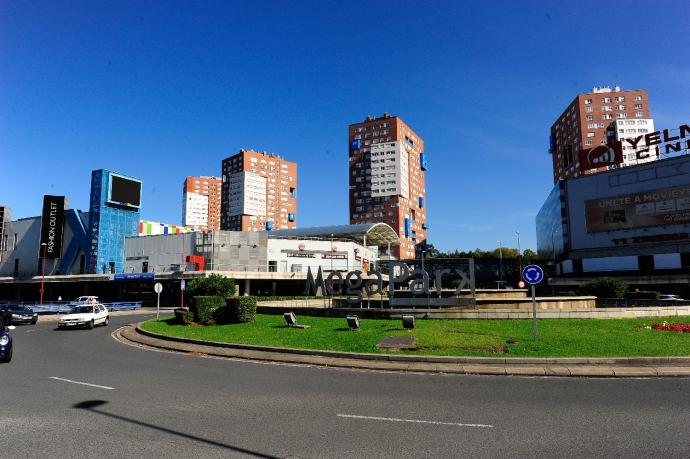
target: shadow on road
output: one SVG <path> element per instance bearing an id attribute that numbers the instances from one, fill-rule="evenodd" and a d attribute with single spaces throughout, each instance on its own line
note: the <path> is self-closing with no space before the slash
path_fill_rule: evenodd
<path id="1" fill-rule="evenodd" d="M 276 459 L 281 459 L 277 456 L 273 456 L 242 448 L 211 440 L 159 426 L 99 410 L 98 408 L 109 402 L 102 400 L 87 400 L 73 405 L 73 408 L 82 409 L 106 416 L 163 432 L 185 438 L 215 446 L 250 455 L 261 458 Z"/>

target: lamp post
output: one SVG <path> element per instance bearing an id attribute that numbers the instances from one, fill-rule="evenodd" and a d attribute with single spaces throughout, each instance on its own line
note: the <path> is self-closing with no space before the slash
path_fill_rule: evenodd
<path id="1" fill-rule="evenodd" d="M 555 278 L 556 274 L 556 256 L 555 251 L 554 234 L 558 232 L 558 228 L 557 230 L 552 224 L 551 232 L 552 252 L 552 261 L 553 269 L 552 274 Z M 551 283 L 552 291 L 552 295 L 555 295 L 555 288 L 553 284 L 554 283 Z"/>
<path id="2" fill-rule="evenodd" d="M 519 267 L 518 274 L 519 278 L 521 278 L 522 268 L 521 259 L 522 255 L 520 245 L 520 232 L 516 230 L 517 239 L 518 255 L 518 259 Z"/>
<path id="3" fill-rule="evenodd" d="M 503 277 L 502 256 L 502 245 L 500 240 L 498 240 L 499 250 L 499 272 L 500 270 L 499 278 L 500 278 L 498 287 L 501 288 L 501 284 L 503 284 Z"/>
<path id="4" fill-rule="evenodd" d="M 39 291 L 40 295 L 40 304 L 43 304 L 44 290 L 44 284 L 45 262 L 45 257 L 46 253 L 47 245 L 46 243 L 41 243 L 42 252 L 41 267 L 41 272 L 42 276 L 41 281 L 41 287 Z"/>

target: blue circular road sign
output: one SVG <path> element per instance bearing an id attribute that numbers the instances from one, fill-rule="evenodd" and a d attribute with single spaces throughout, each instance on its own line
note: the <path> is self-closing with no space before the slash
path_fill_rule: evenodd
<path id="1" fill-rule="evenodd" d="M 530 284 L 536 284 L 540 283 L 543 279 L 544 275 L 543 271 L 541 267 L 537 265 L 527 265 L 523 270 L 522 274 L 525 281 Z"/>

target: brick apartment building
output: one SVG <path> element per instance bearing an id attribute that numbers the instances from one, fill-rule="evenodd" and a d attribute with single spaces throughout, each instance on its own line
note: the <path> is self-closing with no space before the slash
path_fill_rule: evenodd
<path id="1" fill-rule="evenodd" d="M 297 180 L 297 164 L 286 160 L 274 154 L 249 150 L 240 150 L 240 152 L 222 161 L 222 171 L 223 175 L 221 209 L 221 230 L 256 231 L 286 229 L 295 229 L 297 224 L 296 219 L 297 202 L 296 198 Z"/>
<path id="2" fill-rule="evenodd" d="M 350 224 L 362 223 L 383 222 L 388 224 L 397 232 L 401 239 L 401 246 L 392 248 L 392 255 L 400 259 L 415 259 L 415 245 L 426 241 L 426 202 L 425 181 L 426 159 L 423 139 L 412 130 L 401 118 L 385 114 L 380 118 L 369 117 L 362 122 L 349 125 L 349 190 Z"/>
<path id="3" fill-rule="evenodd" d="M 191 227 L 198 230 L 220 230 L 221 190 L 222 180 L 217 177 L 206 177 L 208 176 L 194 177 L 190 176 L 185 179 L 183 186 L 183 211 L 182 222 L 183 226 Z"/>
<path id="4" fill-rule="evenodd" d="M 607 144 L 612 129 L 619 133 L 621 122 L 630 125 L 640 124 L 640 131 L 648 130 L 650 124 L 653 131 L 653 123 L 641 121 L 650 119 L 648 95 L 647 90 L 622 90 L 618 87 L 596 87 L 589 93 L 577 95 L 552 126 L 549 152 L 552 156 L 554 182 L 583 174 L 577 157 L 580 151 Z M 587 172 L 594 173 L 608 168 L 603 167 Z M 624 150 L 624 159 L 628 159 Z"/>

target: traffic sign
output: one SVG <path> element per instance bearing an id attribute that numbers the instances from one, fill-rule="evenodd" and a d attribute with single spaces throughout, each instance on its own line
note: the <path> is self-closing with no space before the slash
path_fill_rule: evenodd
<path id="1" fill-rule="evenodd" d="M 523 287 L 524 289 L 526 285 L 524 281 L 522 280 L 521 279 L 518 283 L 518 287 L 522 289 Z"/>
<path id="2" fill-rule="evenodd" d="M 182 279 L 180 285 L 181 290 L 183 290 L 184 291 L 186 287 L 186 284 L 184 279 Z"/>
<path id="3" fill-rule="evenodd" d="M 156 284 L 155 282 L 154 289 L 155 293 L 159 294 L 161 293 L 163 288 L 161 283 L 157 282 Z"/>
<path id="4" fill-rule="evenodd" d="M 159 318 L 160 306 L 160 293 L 162 292 L 163 288 L 162 284 L 158 282 L 154 284 L 154 290 L 157 295 L 157 312 L 156 316 L 157 320 Z"/>
<path id="5" fill-rule="evenodd" d="M 544 274 L 542 268 L 537 265 L 527 265 L 523 270 L 522 274 L 525 281 L 530 284 L 534 285 L 539 283 L 544 279 Z"/>

